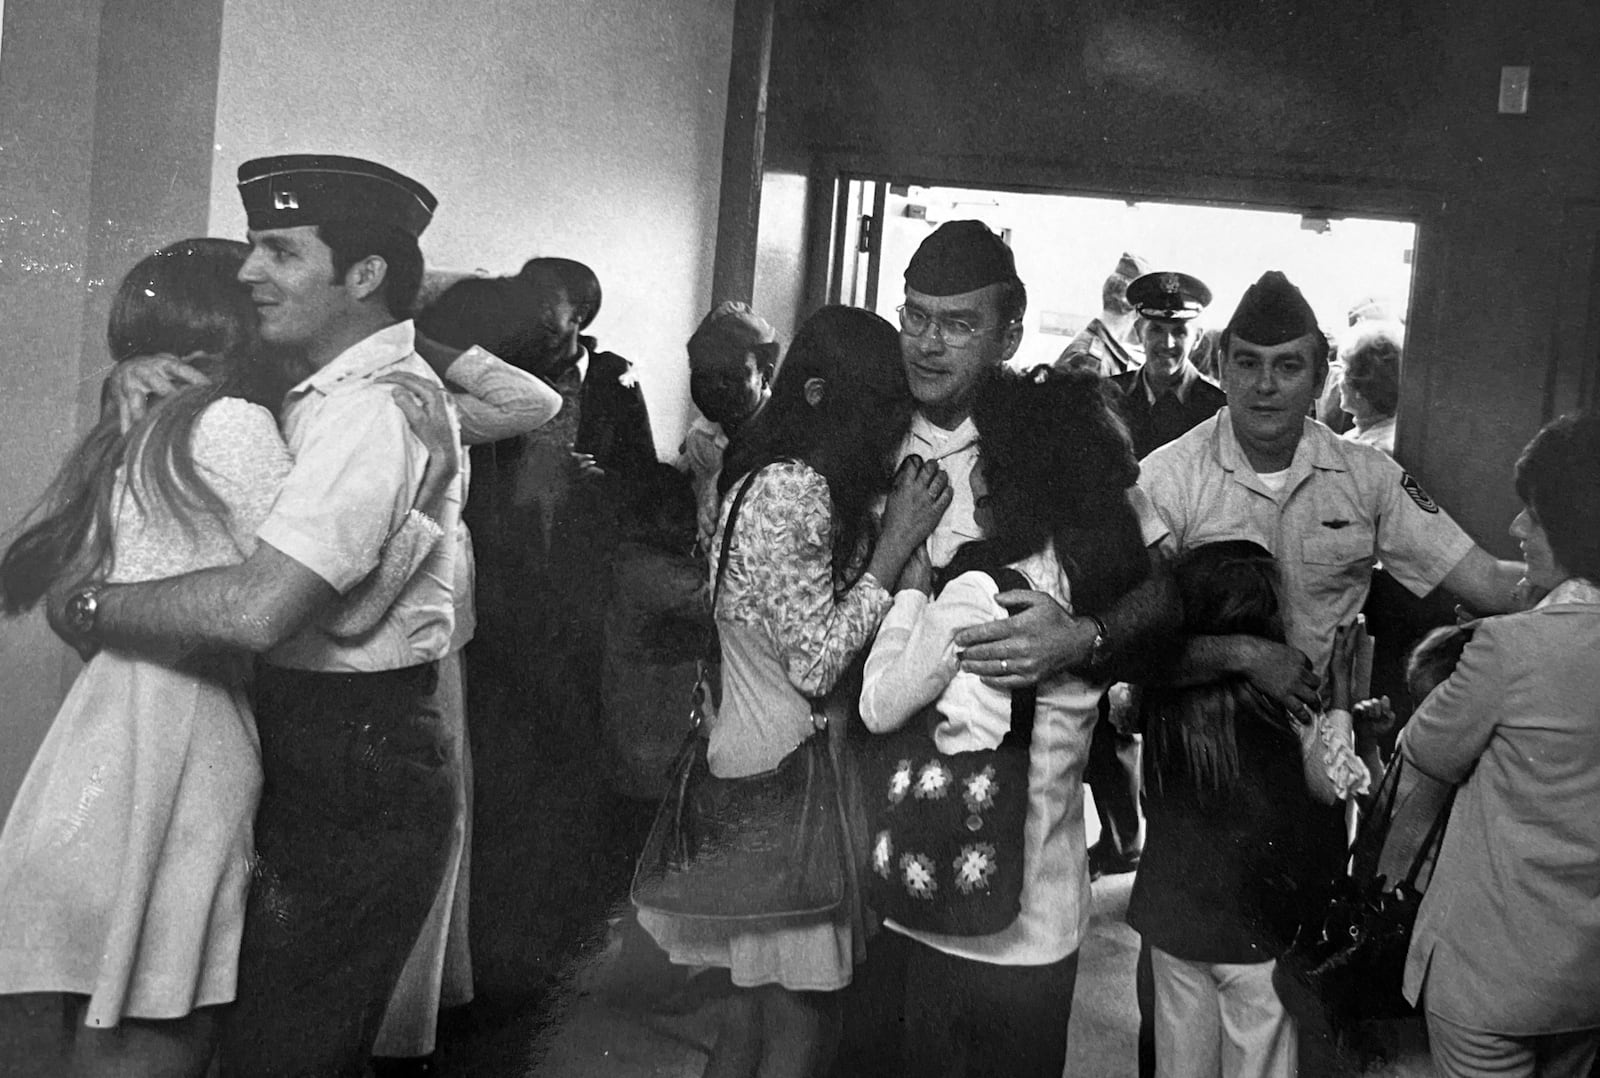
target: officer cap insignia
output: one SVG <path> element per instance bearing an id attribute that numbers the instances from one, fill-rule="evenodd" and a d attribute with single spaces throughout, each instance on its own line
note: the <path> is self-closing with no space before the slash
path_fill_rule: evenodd
<path id="1" fill-rule="evenodd" d="M 1185 321 L 1193 318 L 1210 303 L 1212 295 L 1208 286 L 1192 275 L 1173 271 L 1159 271 L 1142 275 L 1129 284 L 1126 295 L 1128 303 L 1144 318 L 1166 321 Z"/>

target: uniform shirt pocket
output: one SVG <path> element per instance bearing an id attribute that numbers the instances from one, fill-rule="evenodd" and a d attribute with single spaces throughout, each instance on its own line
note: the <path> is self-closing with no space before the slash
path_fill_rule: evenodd
<path id="1" fill-rule="evenodd" d="M 1369 530 L 1352 526 L 1338 531 L 1325 529 L 1323 533 L 1304 536 L 1301 546 L 1301 556 L 1306 568 L 1308 580 L 1312 587 L 1329 592 L 1342 593 L 1355 583 L 1369 579 L 1374 561 L 1374 535 Z"/>

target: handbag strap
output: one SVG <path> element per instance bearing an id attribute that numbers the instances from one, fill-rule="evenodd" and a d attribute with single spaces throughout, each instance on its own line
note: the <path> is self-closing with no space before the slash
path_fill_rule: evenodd
<path id="1" fill-rule="evenodd" d="M 711 601 L 711 610 L 714 621 L 721 587 L 726 571 L 733 537 L 740 509 L 754 479 L 768 465 L 764 464 L 750 471 L 742 480 L 734 496 L 723 532 Z M 819 731 L 833 724 L 827 721 L 824 697 L 810 697 L 814 728 Z M 720 659 L 720 648 L 713 633 L 713 646 L 719 649 L 713 654 L 712 659 Z M 819 717 L 823 719 L 822 725 L 816 725 Z"/>
<path id="2" fill-rule="evenodd" d="M 1403 883 L 1409 890 L 1415 890 L 1417 881 L 1424 866 L 1436 853 L 1453 808 L 1456 792 L 1454 788 L 1443 800 L 1425 836 L 1413 856 Z M 1403 754 L 1397 750 L 1391 766 L 1401 766 L 1404 759 Z"/>
<path id="3" fill-rule="evenodd" d="M 724 578 L 739 511 L 753 481 L 765 465 L 749 472 L 741 481 L 729 510 L 729 515 L 724 529 L 713 587 L 711 607 L 714 619 L 721 586 Z"/>

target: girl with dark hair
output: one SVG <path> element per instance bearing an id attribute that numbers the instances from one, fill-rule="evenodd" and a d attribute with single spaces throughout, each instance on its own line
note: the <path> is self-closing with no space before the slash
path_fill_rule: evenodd
<path id="1" fill-rule="evenodd" d="M 730 462 L 723 472 L 727 490 L 711 557 L 714 581 L 737 490 L 743 492 L 714 603 L 722 657 L 722 696 L 706 750 L 711 772 L 724 778 L 768 771 L 814 734 L 811 699 L 829 694 L 868 643 L 891 600 L 887 590 L 941 517 L 951 495 L 936 464 L 907 463 L 891 478 L 888 461 L 910 423 L 911 398 L 901 363 L 898 334 L 884 319 L 862 310 L 831 305 L 808 318 L 795 337 L 767 405 L 751 426 L 742 463 Z M 640 920 L 677 964 L 727 967 L 735 988 L 705 1074 L 709 1078 L 819 1074 L 828 1064 L 841 1022 L 837 992 L 850 981 L 858 938 L 849 907 L 822 921 L 731 931 L 641 911 Z M 888 491 L 881 527 L 874 538 L 872 503 Z"/>
<path id="2" fill-rule="evenodd" d="M 1293 1077 L 1297 1064 L 1296 1027 L 1273 986 L 1275 959 L 1344 862 L 1344 813 L 1332 803 L 1364 789 L 1371 778 L 1353 751 L 1349 696 L 1355 632 L 1342 628 L 1334 649 L 1331 708 L 1310 725 L 1294 723 L 1240 676 L 1186 686 L 1146 686 L 1140 712 L 1145 736 L 1145 791 L 1149 835 L 1128 908 L 1128 920 L 1152 951 L 1156 1075 Z M 1232 540 L 1201 545 L 1187 552 L 1175 567 L 1188 636 L 1245 634 L 1279 643 L 1285 640 L 1276 563 L 1269 552 L 1250 540 Z"/>
<path id="3" fill-rule="evenodd" d="M 234 998 L 239 944 L 252 857 L 252 825 L 261 779 L 256 733 L 244 692 L 247 656 L 187 655 L 165 664 L 104 649 L 90 658 L 65 699 L 22 785 L 0 838 L 0 992 L 62 992 L 75 1029 L 70 1066 L 75 1075 L 199 1075 L 205 1072 L 215 1043 L 216 1008 Z M 91 575 L 114 582 L 157 578 L 244 560 L 291 464 L 273 413 L 284 389 L 273 364 L 255 358 L 255 311 L 235 276 L 249 248 L 229 241 L 198 238 L 174 244 L 141 261 L 122 281 L 112 306 L 108 342 L 118 362 L 154 352 L 182 356 L 211 380 L 168 395 L 126 430 L 109 407 L 60 471 L 28 525 L 0 559 L 0 605 L 11 615 L 31 609 L 51 589 Z M 371 627 L 440 533 L 436 524 L 413 517 L 391 540 L 385 564 L 328 619 L 329 630 L 350 636 Z M 450 425 L 418 410 L 407 389 L 395 393 L 441 468 L 431 468 L 420 499 L 431 505 L 454 470 Z"/>
<path id="4" fill-rule="evenodd" d="M 971 475 L 977 523 L 985 538 L 962 546 L 944 573 L 948 581 L 934 599 L 926 557 L 906 572 L 868 660 L 860 703 L 866 727 L 881 734 L 915 722 L 929 722 L 939 753 L 996 749 L 1011 726 L 1011 694 L 958 669 L 957 631 L 1006 616 L 996 601 L 999 586 L 985 570 L 1009 566 L 1076 615 L 1097 615 L 1145 578 L 1151 566 L 1138 521 L 1126 495 L 1139 472 L 1125 431 L 1106 400 L 1098 376 L 1088 372 L 1017 374 L 999 368 L 980 388 L 972 415 L 978 435 L 978 461 Z M 1082 772 L 1105 681 L 1064 672 L 1038 685 L 1030 750 L 1020 916 L 1002 931 L 982 936 L 939 935 L 885 922 L 889 932 L 875 944 L 874 964 L 897 969 L 885 983 L 904 983 L 902 1074 L 1060 1076 L 1065 1062 L 1070 1004 L 1090 903 L 1083 817 Z M 872 868 L 888 880 L 896 869 L 891 859 L 876 856 Z"/>
<path id="5" fill-rule="evenodd" d="M 1525 505 L 1510 527 L 1527 561 L 1525 586 L 1544 597 L 1530 610 L 1481 620 L 1449 678 L 1422 701 L 1401 734 L 1400 749 L 1409 763 L 1432 777 L 1459 786 L 1433 874 L 1419 911 L 1407 960 L 1405 994 L 1425 1011 L 1434 1066 L 1445 1076 L 1505 1074 L 1583 1078 L 1600 1049 L 1600 774 L 1600 413 L 1558 418 L 1539 432 L 1516 463 L 1516 490 Z"/>

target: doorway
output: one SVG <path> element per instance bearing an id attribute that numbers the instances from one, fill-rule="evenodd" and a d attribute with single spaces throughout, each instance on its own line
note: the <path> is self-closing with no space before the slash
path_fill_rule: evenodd
<path id="1" fill-rule="evenodd" d="M 1286 207 L 1227 205 L 900 183 L 892 179 L 845 176 L 840 186 L 829 280 L 829 301 L 866 307 L 895 322 L 905 267 L 923 238 L 944 221 L 971 218 L 983 221 L 1010 244 L 1029 294 L 1022 344 L 1013 363 L 1025 368 L 1055 360 L 1077 332 L 1100 312 L 1101 285 L 1126 250 L 1143 258 L 1154 268 L 1185 271 L 1207 282 L 1215 299 L 1196 321 L 1200 329 L 1223 328 L 1245 289 L 1269 268 L 1283 271 L 1308 297 L 1325 331 L 1337 341 L 1346 333 L 1353 312 L 1405 322 L 1409 309 L 1418 226 L 1412 221 L 1302 212 Z"/>

